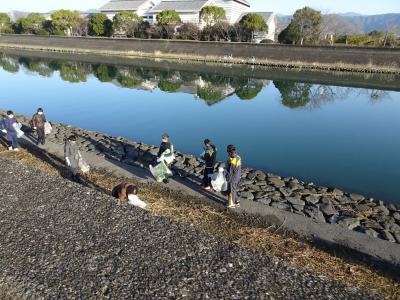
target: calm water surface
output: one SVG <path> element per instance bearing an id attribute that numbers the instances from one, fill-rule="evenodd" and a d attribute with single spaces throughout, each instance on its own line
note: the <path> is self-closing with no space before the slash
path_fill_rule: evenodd
<path id="1" fill-rule="evenodd" d="M 213 140 L 220 150 L 220 160 L 225 159 L 225 146 L 232 143 L 237 145 L 245 165 L 284 175 L 289 175 L 321 185 L 333 186 L 392 202 L 400 203 L 400 93 L 396 91 L 367 88 L 346 87 L 317 83 L 319 74 L 315 74 L 314 83 L 300 78 L 296 81 L 273 77 L 274 71 L 265 71 L 265 75 L 253 77 L 246 75 L 227 75 L 202 67 L 202 71 L 196 73 L 196 64 L 192 68 L 194 72 L 157 66 L 156 61 L 150 67 L 77 62 L 78 61 L 23 57 L 0 54 L 0 108 L 14 110 L 18 113 L 32 115 L 37 107 L 44 107 L 48 119 L 152 144 L 158 144 L 162 133 L 169 132 L 177 150 L 197 154 L 201 153 L 202 141 L 206 137 Z M 399 80 L 387 77 L 394 83 L 395 89 L 400 90 Z"/>

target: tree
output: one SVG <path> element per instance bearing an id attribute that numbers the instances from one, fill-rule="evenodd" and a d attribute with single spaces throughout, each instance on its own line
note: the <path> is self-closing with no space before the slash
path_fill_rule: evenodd
<path id="1" fill-rule="evenodd" d="M 291 35 L 295 38 L 295 42 L 301 45 L 305 42 L 314 42 L 318 41 L 320 34 L 320 28 L 322 21 L 322 16 L 320 11 L 317 11 L 309 7 L 305 7 L 296 11 L 289 25 L 289 31 Z"/>
<path id="2" fill-rule="evenodd" d="M 93 72 L 96 77 L 97 78 L 102 82 L 111 82 L 117 76 L 117 72 L 118 72 L 116 67 L 111 65 L 100 64 L 96 64 L 94 65 L 93 66 Z"/>
<path id="3" fill-rule="evenodd" d="M 263 16 L 259 14 L 255 13 L 249 13 L 244 16 L 243 17 L 239 22 L 243 27 L 244 30 L 250 33 L 251 33 L 251 40 L 253 40 L 254 34 L 255 31 L 259 31 L 268 32 L 268 25 L 267 25 Z"/>
<path id="4" fill-rule="evenodd" d="M 89 35 L 94 36 L 111 36 L 112 32 L 112 21 L 108 19 L 108 18 L 105 14 L 99 13 L 95 13 L 90 19 L 88 23 L 88 31 Z"/>
<path id="5" fill-rule="evenodd" d="M 72 34 L 73 30 L 77 28 L 79 23 L 80 15 L 78 11 L 73 11 L 61 9 L 61 10 L 56 11 L 53 13 L 51 15 L 52 22 L 55 29 L 55 30 L 64 31 L 64 33 L 68 36 Z"/>
<path id="6" fill-rule="evenodd" d="M 79 18 L 77 25 L 73 30 L 72 34 L 78 36 L 87 36 L 88 34 L 88 20 L 84 18 Z"/>
<path id="7" fill-rule="evenodd" d="M 200 36 L 200 31 L 198 26 L 194 24 L 190 23 L 185 23 L 177 29 L 178 34 L 178 38 L 184 40 L 198 40 Z"/>
<path id="8" fill-rule="evenodd" d="M 10 28 L 11 26 L 11 21 L 9 17 L 6 13 L 0 13 L 0 32 L 4 32 L 5 30 Z"/>
<path id="9" fill-rule="evenodd" d="M 200 20 L 206 23 L 206 26 L 212 26 L 219 22 L 226 20 L 226 14 L 225 10 L 221 7 L 217 6 L 206 6 L 201 9 L 200 14 Z"/>
<path id="10" fill-rule="evenodd" d="M 123 35 L 127 36 L 134 37 L 140 25 L 140 24 L 143 20 L 143 18 L 132 12 L 128 12 L 124 11 L 126 12 L 120 12 L 115 15 L 113 20 L 114 26 L 114 32 L 119 35 Z"/>
<path id="11" fill-rule="evenodd" d="M 19 19 L 17 23 L 17 25 L 19 33 L 26 33 L 35 34 L 38 30 L 43 28 L 43 24 L 45 23 L 46 19 L 39 13 L 30 13 L 27 17 Z"/>
<path id="12" fill-rule="evenodd" d="M 296 37 L 297 37 L 293 29 L 293 27 L 289 26 L 288 26 L 278 35 L 278 39 L 279 43 L 288 44 L 294 44 L 296 41 Z"/>
<path id="13" fill-rule="evenodd" d="M 172 38 L 176 25 L 180 24 L 181 23 L 181 19 L 178 13 L 174 10 L 164 10 L 157 15 L 156 18 L 158 25 L 161 26 L 162 32 L 162 36 L 168 38 Z"/>

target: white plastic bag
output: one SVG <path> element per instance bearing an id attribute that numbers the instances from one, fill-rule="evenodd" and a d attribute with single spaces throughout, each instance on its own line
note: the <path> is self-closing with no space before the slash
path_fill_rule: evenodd
<path id="1" fill-rule="evenodd" d="M 224 175 L 224 170 L 223 168 L 219 168 L 218 172 L 211 175 L 211 184 L 214 190 L 218 192 L 222 192 L 227 191 L 228 187 L 228 184 Z"/>
<path id="2" fill-rule="evenodd" d="M 157 162 L 164 162 L 168 165 L 172 164 L 175 160 L 177 158 L 175 158 L 173 145 L 171 145 L 171 149 L 172 150 L 168 149 L 163 153 L 162 153 L 161 157 L 157 159 Z"/>
<path id="3" fill-rule="evenodd" d="M 12 125 L 14 129 L 16 132 L 18 138 L 21 138 L 24 134 L 24 132 L 20 129 L 22 128 L 22 124 L 20 123 L 13 123 L 13 125 Z"/>
<path id="4" fill-rule="evenodd" d="M 128 202 L 129 204 L 142 209 L 146 209 L 147 205 L 147 204 L 138 198 L 138 196 L 134 195 L 129 195 L 128 198 Z"/>
<path id="5" fill-rule="evenodd" d="M 80 157 L 78 164 L 79 162 L 79 167 L 82 172 L 82 173 L 86 173 L 90 172 L 90 166 L 81 158 Z"/>
<path id="6" fill-rule="evenodd" d="M 45 122 L 44 127 L 44 129 L 45 135 L 49 135 L 52 131 L 52 127 L 50 123 L 49 122 Z"/>

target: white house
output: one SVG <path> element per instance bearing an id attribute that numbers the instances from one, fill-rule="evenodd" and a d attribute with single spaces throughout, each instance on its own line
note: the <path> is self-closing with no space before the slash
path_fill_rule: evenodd
<path id="1" fill-rule="evenodd" d="M 112 0 L 106 4 L 99 9 L 101 13 L 103 13 L 107 15 L 109 19 L 113 19 L 113 18 L 117 13 L 125 11 L 129 12 L 133 12 L 141 16 L 142 16 L 146 21 L 147 17 L 146 13 L 154 7 L 155 3 L 151 0 Z"/>

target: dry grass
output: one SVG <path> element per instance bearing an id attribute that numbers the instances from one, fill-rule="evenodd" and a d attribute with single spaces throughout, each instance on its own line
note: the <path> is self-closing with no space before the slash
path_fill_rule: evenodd
<path id="1" fill-rule="evenodd" d="M 168 191 L 156 184 L 148 184 L 140 186 L 140 197 L 149 204 L 150 212 L 155 215 L 165 216 L 177 222 L 189 224 L 195 228 L 206 231 L 221 238 L 234 242 L 244 247 L 270 255 L 286 259 L 297 266 L 302 267 L 323 277 L 329 278 L 373 293 L 385 299 L 400 299 L 400 282 L 383 275 L 372 267 L 361 263 L 351 262 L 323 251 L 311 243 L 296 237 L 278 234 L 276 228 L 269 228 L 246 224 L 240 217 L 236 217 L 222 209 L 205 204 L 189 197 Z M 45 161 L 33 154 L 24 150 L 18 153 L 4 151 L 0 145 L 0 155 L 13 159 L 25 164 L 30 165 L 54 175 L 63 175 L 64 169 L 61 162 Z M 118 178 L 105 172 L 95 170 L 84 177 L 89 186 L 98 188 L 105 192 L 110 192 L 115 185 L 128 179 Z"/>

